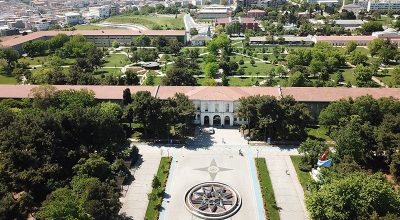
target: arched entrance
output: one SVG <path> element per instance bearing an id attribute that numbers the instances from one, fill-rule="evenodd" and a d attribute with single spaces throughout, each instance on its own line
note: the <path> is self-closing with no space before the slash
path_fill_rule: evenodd
<path id="1" fill-rule="evenodd" d="M 220 126 L 221 124 L 221 117 L 219 115 L 215 115 L 213 118 L 213 125 L 216 126 Z"/>
<path id="2" fill-rule="evenodd" d="M 204 124 L 205 126 L 209 126 L 210 123 L 209 116 L 204 116 Z"/>
<path id="3" fill-rule="evenodd" d="M 230 117 L 229 116 L 225 116 L 224 120 L 224 124 L 225 126 L 229 126 L 230 124 Z"/>

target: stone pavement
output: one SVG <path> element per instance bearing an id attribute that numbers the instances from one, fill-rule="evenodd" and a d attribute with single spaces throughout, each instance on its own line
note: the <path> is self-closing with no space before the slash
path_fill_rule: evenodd
<path id="1" fill-rule="evenodd" d="M 307 213 L 304 201 L 304 194 L 301 186 L 298 180 L 296 172 L 294 167 L 291 161 L 290 156 L 286 155 L 266 155 L 266 161 L 268 168 L 271 180 L 273 187 L 275 197 L 278 207 L 281 208 L 280 213 L 280 220 L 307 220 Z M 288 175 L 286 172 L 287 169 Z"/>
<path id="2" fill-rule="evenodd" d="M 131 173 L 135 178 L 133 182 L 125 188 L 122 192 L 123 195 L 120 199 L 123 205 L 120 211 L 120 214 L 124 214 L 128 217 L 130 217 L 134 220 L 143 220 L 144 218 L 148 203 L 148 198 L 147 194 L 151 192 L 152 188 L 151 186 L 152 180 L 158 169 L 161 157 L 160 153 L 151 152 L 147 152 L 144 154 L 140 152 L 142 154 L 142 158 L 138 160 L 134 167 L 131 169 Z"/>

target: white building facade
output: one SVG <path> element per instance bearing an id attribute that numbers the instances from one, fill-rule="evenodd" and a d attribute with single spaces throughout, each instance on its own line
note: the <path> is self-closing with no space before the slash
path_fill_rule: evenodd
<path id="1" fill-rule="evenodd" d="M 65 13 L 65 23 L 68 25 L 75 25 L 83 23 L 83 19 L 81 14 L 80 13 L 72 12 L 67 12 L 69 13 Z"/>
<path id="2" fill-rule="evenodd" d="M 195 120 L 195 124 L 198 124 L 206 126 L 232 126 L 236 125 L 245 124 L 247 120 L 236 117 L 236 110 L 238 106 L 239 102 L 237 101 L 212 101 L 196 100 L 192 100 L 195 106 L 196 112 Z"/>

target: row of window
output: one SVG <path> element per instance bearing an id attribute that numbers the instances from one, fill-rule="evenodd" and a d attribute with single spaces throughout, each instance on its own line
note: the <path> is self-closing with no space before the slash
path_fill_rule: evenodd
<path id="1" fill-rule="evenodd" d="M 214 107 L 215 111 L 213 112 L 221 112 L 219 106 L 219 104 L 215 104 L 214 106 L 215 108 Z M 230 104 L 225 104 L 225 112 L 230 112 Z M 205 112 L 209 112 L 209 104 L 207 103 L 205 103 L 205 107 L 204 110 Z M 201 109 L 199 105 L 196 105 L 196 107 L 197 111 L 201 111 Z"/>

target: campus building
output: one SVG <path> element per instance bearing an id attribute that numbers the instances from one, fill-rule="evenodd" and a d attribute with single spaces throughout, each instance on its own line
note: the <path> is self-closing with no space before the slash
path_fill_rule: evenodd
<path id="1" fill-rule="evenodd" d="M 250 18 L 234 17 L 226 17 L 224 18 L 217 18 L 215 22 L 215 26 L 220 25 L 223 27 L 224 27 L 229 24 L 239 24 L 240 30 L 240 32 L 244 33 L 246 29 L 247 30 L 251 30 L 258 31 L 259 28 L 258 23 L 254 18 Z"/>
<path id="2" fill-rule="evenodd" d="M 131 45 L 132 42 L 136 42 L 136 38 L 143 35 L 147 36 L 151 38 L 161 36 L 171 39 L 176 39 L 182 43 L 186 43 L 186 35 L 184 30 L 145 30 L 141 31 L 108 29 L 109 30 L 87 30 L 65 31 L 46 31 L 36 32 L 26 35 L 8 39 L 1 42 L 0 41 L 0 45 L 6 47 L 13 47 L 21 53 L 22 51 L 22 45 L 27 42 L 40 39 L 45 40 L 50 39 L 50 38 L 62 33 L 71 36 L 76 35 L 80 35 L 84 36 L 87 40 L 94 43 L 99 47 L 111 47 L 113 41 L 118 41 L 122 45 Z"/>
<path id="3" fill-rule="evenodd" d="M 400 10 L 400 1 L 396 0 L 392 1 L 388 0 L 369 0 L 367 6 L 367 11 L 386 11 L 391 10 L 396 11 Z"/>
<path id="4" fill-rule="evenodd" d="M 60 90 L 72 89 L 74 90 L 85 89 L 92 90 L 99 101 L 110 101 L 118 103 L 122 103 L 122 95 L 124 89 L 129 88 L 132 94 L 141 91 L 148 91 L 155 97 L 162 99 L 167 99 L 172 97 L 177 93 L 182 93 L 189 97 L 194 103 L 196 111 L 195 118 L 193 119 L 196 124 L 213 126 L 226 125 L 238 125 L 247 123 L 246 119 L 237 117 L 236 110 L 240 102 L 240 98 L 258 95 L 267 95 L 276 97 L 278 99 L 288 96 L 292 96 L 295 100 L 308 106 L 315 118 L 317 118 L 322 109 L 331 102 L 346 98 L 355 98 L 366 95 L 370 95 L 376 99 L 384 97 L 393 97 L 400 100 L 400 88 L 355 88 L 333 87 L 224 87 L 190 86 L 101 86 L 97 85 L 91 86 L 69 85 L 57 85 L 56 88 Z M 31 97 L 31 91 L 37 85 L 0 85 L 0 99 L 13 98 L 18 99 Z"/>
<path id="5" fill-rule="evenodd" d="M 71 25 L 71 26 L 79 24 L 82 24 L 83 23 L 83 19 L 81 14 L 76 12 L 69 12 L 65 13 L 65 24 L 67 25 Z"/>

